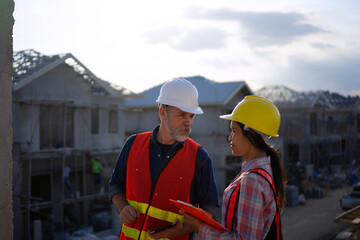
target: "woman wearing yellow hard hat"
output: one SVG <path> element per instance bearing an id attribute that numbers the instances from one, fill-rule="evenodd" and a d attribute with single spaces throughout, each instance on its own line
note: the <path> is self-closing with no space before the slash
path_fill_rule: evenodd
<path id="1" fill-rule="evenodd" d="M 285 197 L 284 189 L 286 182 L 286 176 L 283 165 L 276 150 L 268 145 L 266 141 L 269 137 L 279 137 L 278 132 L 280 124 L 280 114 L 277 108 L 273 103 L 266 99 L 258 96 L 246 96 L 234 109 L 232 113 L 228 115 L 223 115 L 219 117 L 231 121 L 230 126 L 231 132 L 228 138 L 233 156 L 243 156 L 242 170 L 224 191 L 222 207 L 222 225 L 230 231 L 221 231 L 206 224 L 195 218 L 190 215 L 184 213 L 184 222 L 190 224 L 199 231 L 199 239 L 282 239 L 281 223 L 280 218 L 280 209 L 284 207 Z"/>

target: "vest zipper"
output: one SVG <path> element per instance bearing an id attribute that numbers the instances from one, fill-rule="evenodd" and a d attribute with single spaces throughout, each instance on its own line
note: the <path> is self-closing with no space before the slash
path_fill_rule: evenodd
<path id="1" fill-rule="evenodd" d="M 158 175 L 154 183 L 155 184 L 151 184 L 151 190 L 149 198 L 148 207 L 145 212 L 145 215 L 144 220 L 142 224 L 140 229 L 140 233 L 138 239 L 139 240 L 140 240 L 141 233 L 142 233 L 145 222 L 149 208 L 150 208 L 154 191 L 156 187 L 157 182 L 160 176 L 164 170 L 171 160 L 171 158 L 167 163 L 161 170 Z M 170 151 L 174 146 L 172 146 L 168 152 L 169 153 Z M 170 155 L 166 154 L 165 158 L 169 156 Z M 151 177 L 151 169 L 150 171 L 150 179 Z M 151 166 L 150 162 L 149 164 L 149 166 Z M 180 150 L 179 148 L 178 152 Z M 175 156 L 177 153 L 174 155 Z M 148 160 L 150 161 L 150 159 Z"/>
<path id="2" fill-rule="evenodd" d="M 156 187 L 157 182 L 161 174 L 166 167 L 167 165 L 160 171 L 160 172 L 156 179 L 154 184 L 150 184 L 152 185 L 150 194 L 149 199 L 148 206 L 145 212 L 144 220 L 142 224 L 140 229 L 140 233 L 138 239 L 139 240 L 140 240 L 141 232 L 142 234 L 143 229 L 146 219 L 148 211 L 151 205 L 152 200 L 154 192 L 154 191 Z M 151 172 L 150 170 L 150 174 L 151 176 Z"/>

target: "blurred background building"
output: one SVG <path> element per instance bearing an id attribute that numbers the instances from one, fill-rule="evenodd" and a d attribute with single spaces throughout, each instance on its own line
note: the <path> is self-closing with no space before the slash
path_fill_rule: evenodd
<path id="1" fill-rule="evenodd" d="M 138 96 L 127 90 L 113 85 L 97 77 L 71 54 L 47 56 L 33 50 L 14 52 L 13 95 L 13 185 L 14 239 L 29 239 L 33 236 L 34 222 L 40 219 L 45 239 L 52 239 L 54 231 L 73 231 L 84 225 L 88 225 L 95 222 L 94 227 L 101 229 L 110 228 L 110 215 L 96 216 L 102 212 L 109 212 L 110 204 L 105 190 L 113 167 L 125 139 L 124 118 L 124 103 L 126 99 Z M 100 191 L 96 190 L 92 181 L 91 160 L 98 156 L 103 167 Z M 68 179 L 67 186 L 63 180 L 63 174 L 67 174 Z M 101 223 L 95 218 L 102 218 Z"/>

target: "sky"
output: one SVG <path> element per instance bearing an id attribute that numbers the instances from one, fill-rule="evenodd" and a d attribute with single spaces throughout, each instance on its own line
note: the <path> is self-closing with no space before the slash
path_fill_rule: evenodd
<path id="1" fill-rule="evenodd" d="M 283 85 L 297 91 L 309 91 L 324 90 L 349 95 L 360 95 L 360 1 L 356 0 L 254 0 L 250 1 L 238 0 L 151 0 L 133 0 L 129 1 L 109 0 L 15 0 L 13 39 L 14 51 L 33 49 L 46 55 L 71 53 L 98 77 L 138 93 L 176 77 L 183 77 L 199 75 L 216 82 L 235 81 L 245 81 L 253 91 L 265 86 Z"/>

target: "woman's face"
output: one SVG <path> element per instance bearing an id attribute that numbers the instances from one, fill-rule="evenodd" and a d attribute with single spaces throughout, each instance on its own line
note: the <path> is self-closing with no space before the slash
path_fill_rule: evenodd
<path id="1" fill-rule="evenodd" d="M 246 136 L 244 135 L 242 130 L 237 122 L 231 121 L 230 126 L 231 133 L 229 137 L 228 138 L 232 152 L 233 156 L 244 156 L 244 157 L 248 155 L 250 151 L 252 146 L 250 142 Z"/>

